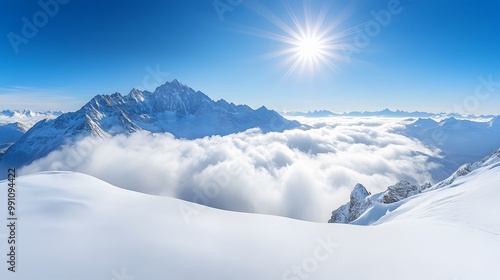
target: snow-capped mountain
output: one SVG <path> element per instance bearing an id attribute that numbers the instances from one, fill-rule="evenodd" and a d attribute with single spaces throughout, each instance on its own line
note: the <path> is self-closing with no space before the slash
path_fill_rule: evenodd
<path id="1" fill-rule="evenodd" d="M 25 110 L 6 110 L 0 111 L 0 154 L 3 154 L 8 148 L 22 137 L 33 125 L 41 120 L 46 119 L 54 119 L 63 114 L 62 112 L 47 111 L 43 112 L 35 112 L 31 110 L 27 109 Z"/>
<path id="2" fill-rule="evenodd" d="M 369 224 L 373 223 L 383 216 L 380 210 L 380 208 L 393 211 L 410 199 L 424 193 L 428 193 L 436 190 L 461 185 L 455 182 L 460 179 L 465 180 L 476 171 L 481 172 L 485 170 L 500 168 L 500 149 L 480 160 L 474 163 L 469 163 L 462 166 L 448 178 L 436 184 L 432 185 L 428 183 L 421 186 L 417 186 L 405 181 L 401 181 L 393 186 L 389 186 L 386 191 L 371 195 L 362 184 L 357 184 L 351 193 L 350 202 L 333 211 L 329 223 L 340 223 Z"/>
<path id="3" fill-rule="evenodd" d="M 465 163 L 478 161 L 500 146 L 500 115 L 488 121 L 476 121 L 457 119 L 453 117 L 444 119 L 438 122 L 432 119 L 419 119 L 408 125 L 403 129 L 397 132 L 410 137 L 418 139 L 426 145 L 439 148 L 442 151 L 443 159 L 437 163 L 443 166 L 433 176 L 436 181 L 441 181 L 447 177 L 459 167 Z"/>
<path id="4" fill-rule="evenodd" d="M 0 164 L 11 166 L 22 166 L 47 155 L 63 145 L 87 136 L 106 137 L 121 134 L 128 134 L 142 130 L 155 133 L 168 132 L 179 138 L 191 139 L 214 135 L 226 135 L 246 130 L 252 128 L 260 128 L 263 132 L 278 131 L 300 127 L 300 122 L 287 120 L 277 113 L 264 107 L 255 110 L 245 105 L 235 105 L 224 100 L 214 101 L 200 91 L 196 91 L 177 81 L 173 80 L 157 88 L 154 92 L 142 91 L 134 89 L 127 95 L 123 96 L 119 93 L 96 96 L 78 111 L 64 114 L 55 119 L 40 121 L 34 126 L 18 141 L 8 149 L 4 155 L 0 157 Z"/>
<path id="5" fill-rule="evenodd" d="M 25 125 L 17 122 L 18 123 L 0 124 L 0 154 L 1 154 L 10 146 L 17 141 L 25 134 L 28 129 L 29 128 Z"/>
<path id="6" fill-rule="evenodd" d="M 487 122 L 478 122 L 474 121 L 457 119 L 453 117 L 445 119 L 439 122 L 431 119 L 419 119 L 413 123 L 407 125 L 403 132 L 405 135 L 417 138 L 425 143 L 431 144 L 443 149 L 444 153 L 467 156 L 473 156 L 480 157 L 473 160 L 474 162 L 487 155 L 490 151 L 495 149 L 500 146 L 500 115 Z M 475 145 L 480 142 L 482 145 Z"/>

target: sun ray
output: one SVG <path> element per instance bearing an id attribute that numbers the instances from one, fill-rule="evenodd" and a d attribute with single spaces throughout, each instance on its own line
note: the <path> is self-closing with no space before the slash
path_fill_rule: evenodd
<path id="1" fill-rule="evenodd" d="M 278 28 L 272 31 L 266 31 L 249 28 L 243 28 L 248 32 L 254 35 L 275 41 L 283 44 L 280 50 L 271 52 L 263 56 L 264 58 L 279 59 L 278 66 L 288 68 L 283 77 L 287 78 L 294 74 L 301 76 L 308 74 L 312 76 L 321 71 L 324 66 L 333 70 L 337 68 L 335 61 L 339 61 L 345 59 L 343 52 L 352 47 L 346 42 L 348 37 L 355 33 L 352 28 L 344 30 L 338 30 L 341 24 L 349 17 L 349 13 L 345 9 L 341 11 L 335 16 L 328 16 L 333 3 L 325 0 L 318 10 L 313 10 L 313 0 L 303 0 L 302 10 L 299 14 L 291 5 L 290 1 L 282 1 L 282 5 L 284 9 L 284 17 L 278 16 L 265 6 L 257 2 L 251 1 L 247 2 L 247 6 Z"/>

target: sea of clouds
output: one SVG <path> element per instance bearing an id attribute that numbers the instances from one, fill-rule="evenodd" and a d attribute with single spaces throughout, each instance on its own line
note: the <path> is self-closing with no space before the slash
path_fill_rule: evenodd
<path id="1" fill-rule="evenodd" d="M 432 181 L 432 171 L 440 167 L 435 160 L 440 158 L 440 151 L 425 146 L 419 141 L 397 133 L 407 122 L 400 119 L 362 118 L 340 118 L 298 119 L 312 128 L 290 130 L 280 133 L 263 133 L 255 128 L 241 133 L 225 136 L 214 136 L 193 140 L 177 139 L 170 134 L 155 134 L 140 132 L 127 136 L 121 135 L 106 139 L 87 138 L 58 150 L 22 169 L 21 174 L 27 174 L 41 171 L 70 170 L 88 174 L 120 187 L 145 193 L 173 197 L 227 210 L 277 215 L 310 221 L 325 222 L 329 219 L 331 211 L 348 201 L 350 192 L 356 183 L 362 183 L 373 193 L 382 191 L 401 180 L 407 180 L 420 184 Z M 188 218 L 202 218 L 203 212 L 201 207 L 179 211 Z"/>

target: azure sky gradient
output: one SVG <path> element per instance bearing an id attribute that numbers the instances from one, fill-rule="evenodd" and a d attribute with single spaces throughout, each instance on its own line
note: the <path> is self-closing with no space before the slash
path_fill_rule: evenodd
<path id="1" fill-rule="evenodd" d="M 338 0 L 289 1 L 223 0 L 144 1 L 121 0 L 45 0 L 35 1 L 8 0 L 2 2 L 0 17 L 0 109 L 76 110 L 95 95 L 119 92 L 126 94 L 133 88 L 153 90 L 155 86 L 176 79 L 215 98 L 258 107 L 262 105 L 281 111 L 327 109 L 334 111 L 377 110 L 385 108 L 437 112 L 441 111 L 477 114 L 500 114 L 500 1 L 491 0 L 463 1 L 399 0 L 356 1 Z M 327 35 L 333 35 L 328 49 L 323 49 L 328 59 L 310 72 L 289 71 L 294 60 L 283 63 L 292 52 L 279 56 L 271 55 L 289 50 L 291 46 L 275 35 L 289 36 L 279 25 L 278 20 L 297 31 L 292 19 L 294 14 L 301 26 L 305 26 L 305 13 L 311 6 L 309 21 L 316 22 L 324 16 L 321 32 L 333 23 Z"/>

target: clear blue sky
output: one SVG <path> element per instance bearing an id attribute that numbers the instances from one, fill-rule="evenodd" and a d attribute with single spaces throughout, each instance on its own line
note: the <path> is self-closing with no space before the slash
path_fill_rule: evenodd
<path id="1" fill-rule="evenodd" d="M 324 2 L 331 5 L 325 18 L 325 26 L 344 16 L 330 33 L 349 32 L 337 42 L 358 50 L 346 59 L 345 50 L 330 51 L 341 59 L 329 59 L 335 68 L 324 66 L 309 73 L 285 75 L 291 66 L 279 66 L 284 57 L 268 58 L 270 53 L 286 49 L 286 44 L 260 35 L 270 32 L 286 36 L 263 11 L 267 10 L 288 25 L 295 28 L 283 2 L 272 0 L 247 0 L 240 4 L 235 0 L 221 0 L 215 3 L 236 4 L 220 16 L 212 0 L 136 0 L 59 0 L 58 10 L 44 18 L 42 7 L 36 1 L 5 0 L 0 15 L 0 109 L 76 110 L 96 94 L 127 93 L 134 87 L 152 89 L 155 85 L 175 78 L 212 98 L 247 104 L 253 107 L 266 106 L 280 111 L 326 109 L 337 111 L 392 109 L 431 111 L 459 111 L 478 114 L 500 114 L 500 1 L 489 0 L 401 0 L 384 25 L 373 26 L 374 12 L 388 9 L 392 0 L 369 1 L 325 0 L 312 0 L 311 20 L 317 20 Z M 304 21 L 304 0 L 289 0 L 291 10 L 295 12 L 300 23 Z M 40 26 L 37 31 L 23 35 L 23 16 L 31 23 L 35 20 Z M 483 86 L 478 94 L 474 92 L 481 84 L 479 76 L 493 80 L 493 85 Z M 360 44 L 361 36 L 370 34 L 368 44 Z M 157 68 L 161 71 L 156 79 L 148 72 Z M 49 3 L 57 0 L 40 0 Z"/>

